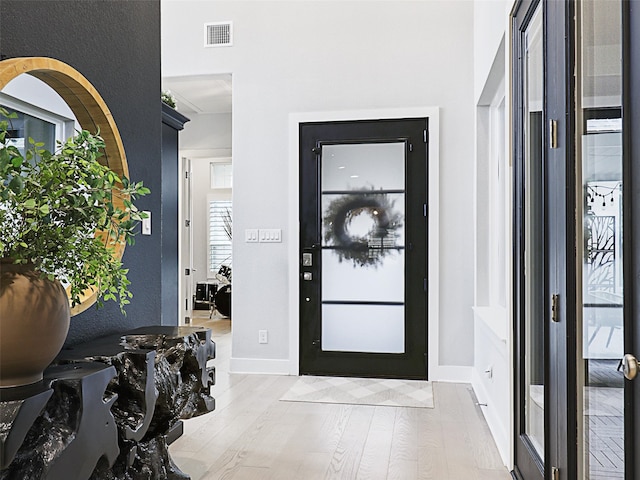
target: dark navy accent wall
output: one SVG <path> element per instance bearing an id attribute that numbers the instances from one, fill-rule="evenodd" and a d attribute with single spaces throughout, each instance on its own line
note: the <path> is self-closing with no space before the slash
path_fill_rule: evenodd
<path id="1" fill-rule="evenodd" d="M 125 248 L 124 263 L 128 269 L 134 296 L 124 317 L 113 302 L 107 302 L 104 308 L 98 310 L 94 307 L 73 318 L 67 344 L 73 344 L 105 334 L 119 332 L 144 325 L 178 324 L 175 313 L 162 320 L 162 196 L 176 197 L 177 185 L 162 184 L 162 137 L 160 47 L 160 0 L 62 0 L 48 1 L 0 0 L 0 54 L 4 58 L 28 56 L 53 57 L 74 67 L 94 85 L 113 114 L 124 144 L 131 178 L 136 181 L 142 180 L 153 192 L 138 202 L 139 208 L 152 211 L 152 236 L 136 236 L 136 245 Z M 177 257 L 164 260 L 177 263 Z"/>

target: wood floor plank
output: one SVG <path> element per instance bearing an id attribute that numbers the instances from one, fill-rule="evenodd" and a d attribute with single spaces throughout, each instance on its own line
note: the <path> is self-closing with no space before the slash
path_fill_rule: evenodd
<path id="1" fill-rule="evenodd" d="M 342 480 L 352 479 L 356 477 L 368 433 L 375 408 L 371 406 L 353 406 L 352 412 L 343 434 L 334 452 L 324 478 L 327 480 L 341 479 Z"/>
<path id="2" fill-rule="evenodd" d="M 292 409 L 287 417 L 287 421 L 293 421 L 297 428 L 288 439 L 282 451 L 273 461 L 278 466 L 273 471 L 270 478 L 277 480 L 290 477 L 303 479 L 314 478 L 324 479 L 328 466 L 347 426 L 353 407 L 348 405 L 326 404 L 315 404 L 292 402 Z"/>
<path id="3" fill-rule="evenodd" d="M 392 445 L 387 479 L 392 480 L 403 480 L 407 478 L 417 478 L 418 474 L 419 422 L 418 409 L 412 408 L 403 408 L 398 410 L 394 427 L 392 439 Z"/>
<path id="4" fill-rule="evenodd" d="M 449 474 L 444 447 L 434 447 L 430 445 L 420 445 L 418 457 L 418 480 L 427 480 L 446 479 L 453 478 Z"/>
<path id="5" fill-rule="evenodd" d="M 391 453 L 392 437 L 396 420 L 396 415 L 398 409 L 382 406 L 375 409 L 365 444 L 359 467 L 355 478 L 361 480 L 386 480 Z"/>

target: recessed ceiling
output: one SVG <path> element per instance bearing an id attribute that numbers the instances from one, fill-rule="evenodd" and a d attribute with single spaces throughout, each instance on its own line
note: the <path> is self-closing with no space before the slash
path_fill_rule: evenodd
<path id="1" fill-rule="evenodd" d="M 163 90 L 169 90 L 176 99 L 179 112 L 187 115 L 195 113 L 200 114 L 232 113 L 232 79 L 231 74 L 219 74 L 215 75 L 205 75 L 174 77 L 163 77 Z"/>

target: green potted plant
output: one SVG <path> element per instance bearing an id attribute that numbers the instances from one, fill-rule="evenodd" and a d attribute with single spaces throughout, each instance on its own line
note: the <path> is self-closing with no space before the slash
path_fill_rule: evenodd
<path id="1" fill-rule="evenodd" d="M 133 183 L 117 174 L 99 161 L 105 144 L 101 137 L 84 130 L 64 142 L 53 153 L 46 150 L 41 143 L 30 138 L 24 156 L 12 143 L 9 135 L 11 119 L 16 116 L 0 106 L 0 247 L 0 387 L 36 382 L 42 378 L 42 372 L 60 350 L 68 332 L 70 309 L 79 303 L 88 290 L 96 293 L 99 307 L 104 300 L 115 300 L 123 311 L 131 296 L 127 271 L 115 251 L 125 243 L 133 244 L 136 225 L 145 215 L 135 207 L 133 200 L 150 192 L 141 182 Z M 27 329 L 27 338 L 34 333 L 42 334 L 44 328 L 62 326 L 62 331 L 47 334 L 47 346 L 37 345 L 38 353 L 24 347 L 24 332 L 11 333 L 16 325 Z M 17 372 L 25 361 L 22 351 L 26 349 L 29 357 L 40 356 L 39 365 L 24 373 Z M 49 318 L 42 312 L 46 306 L 53 307 Z"/>

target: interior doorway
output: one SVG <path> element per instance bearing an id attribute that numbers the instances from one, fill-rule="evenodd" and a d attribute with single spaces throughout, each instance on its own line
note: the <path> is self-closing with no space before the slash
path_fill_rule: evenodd
<path id="1" fill-rule="evenodd" d="M 180 233 L 179 251 L 180 267 L 179 286 L 179 324 L 190 324 L 194 318 L 231 318 L 232 243 L 233 229 L 232 196 L 233 159 L 232 148 L 232 74 L 214 74 L 163 78 L 163 89 L 174 97 L 178 111 L 190 119 L 179 137 L 179 148 L 181 176 L 178 196 L 180 215 L 178 229 Z"/>

